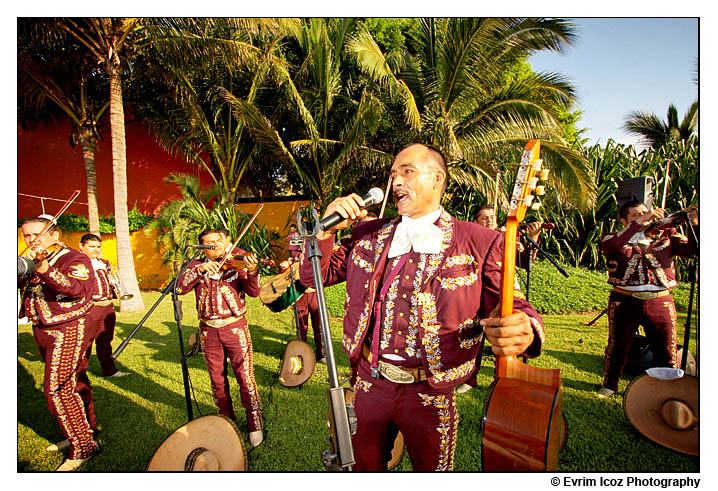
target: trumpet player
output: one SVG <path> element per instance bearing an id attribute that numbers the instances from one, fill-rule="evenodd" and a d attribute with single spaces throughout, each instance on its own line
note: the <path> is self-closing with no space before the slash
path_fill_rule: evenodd
<path id="1" fill-rule="evenodd" d="M 84 234 L 81 239 L 79 246 L 80 251 L 90 258 L 95 275 L 97 289 L 93 297 L 94 305 L 90 311 L 90 320 L 93 331 L 92 335 L 96 348 L 97 357 L 100 363 L 103 377 L 120 377 L 129 375 L 129 373 L 118 370 L 112 357 L 112 349 L 111 345 L 114 335 L 116 316 L 112 299 L 118 298 L 121 293 L 121 289 L 118 276 L 109 260 L 101 258 L 101 239 L 95 234 Z M 91 344 L 87 352 L 88 360 L 92 348 Z"/>

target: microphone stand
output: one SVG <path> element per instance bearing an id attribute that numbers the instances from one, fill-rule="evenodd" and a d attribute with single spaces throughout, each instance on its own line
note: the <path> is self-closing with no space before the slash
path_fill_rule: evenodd
<path id="1" fill-rule="evenodd" d="M 688 226 L 696 245 L 696 254 L 689 269 L 689 276 L 691 284 L 690 288 L 686 322 L 685 326 L 681 364 L 681 369 L 686 370 L 688 357 L 688 346 L 690 335 L 691 318 L 693 306 L 694 295 L 697 277 L 698 247 L 698 241 L 692 224 L 687 220 Z"/>
<path id="2" fill-rule="evenodd" d="M 310 232 L 302 221 L 300 210 L 297 211 L 297 229 L 305 239 L 307 253 L 307 257 L 311 262 L 322 332 L 325 342 L 325 352 L 330 388 L 328 392 L 330 415 L 330 449 L 322 451 L 322 462 L 328 470 L 351 470 L 351 466 L 355 463 L 351 438 L 352 431 L 351 426 L 356 426 L 356 417 L 352 409 L 347 407 L 343 389 L 339 384 L 335 358 L 334 353 L 320 263 L 321 254 L 316 239 L 316 235 L 319 230 L 319 218 L 316 210 L 312 206 L 313 227 Z"/>
<path id="3" fill-rule="evenodd" d="M 526 300 L 529 301 L 530 278 L 530 274 L 532 267 L 532 257 L 531 250 L 535 249 L 551 262 L 555 267 L 564 277 L 568 278 L 569 274 L 555 261 L 555 259 L 539 246 L 537 242 L 530 237 L 523 231 L 519 229 L 519 232 L 523 238 L 527 241 L 529 249 L 528 259 L 528 263 L 526 267 L 527 274 L 526 277 Z"/>
<path id="4" fill-rule="evenodd" d="M 177 278 L 183 274 L 191 263 L 197 259 L 203 250 L 198 250 L 192 258 L 187 262 L 179 273 L 175 277 L 162 291 L 160 297 L 148 311 L 129 335 L 117 348 L 112 355 L 113 360 L 117 358 L 125 348 L 130 341 L 139 330 L 147 319 L 161 302 L 168 293 L 172 292 L 172 297 L 174 309 L 174 314 L 177 325 L 181 358 L 181 363 L 187 412 L 189 421 L 193 421 L 193 414 L 189 386 L 189 375 L 184 347 L 181 321 L 183 317 L 181 302 L 178 297 L 176 288 Z"/>

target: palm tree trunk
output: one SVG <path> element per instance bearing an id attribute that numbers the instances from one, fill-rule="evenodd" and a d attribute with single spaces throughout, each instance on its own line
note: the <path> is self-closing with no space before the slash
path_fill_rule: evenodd
<path id="1" fill-rule="evenodd" d="M 88 208 L 89 232 L 100 237 L 99 214 L 97 199 L 96 173 L 95 158 L 96 141 L 92 135 L 92 129 L 89 130 L 90 134 L 85 134 L 88 130 L 82 129 L 80 135 L 80 140 L 86 175 Z"/>
<path id="2" fill-rule="evenodd" d="M 120 279 L 128 292 L 134 296 L 130 300 L 120 301 L 120 311 L 145 311 L 145 305 L 138 286 L 134 264 L 129 232 L 127 201 L 126 154 L 125 124 L 121 83 L 121 72 L 118 54 L 109 54 L 108 67 L 110 90 L 110 116 L 112 151 L 115 223 L 117 243 L 117 256 Z"/>

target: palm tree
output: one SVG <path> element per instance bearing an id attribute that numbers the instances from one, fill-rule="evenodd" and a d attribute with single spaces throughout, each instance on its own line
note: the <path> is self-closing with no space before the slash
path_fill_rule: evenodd
<path id="1" fill-rule="evenodd" d="M 357 88 L 350 65 L 353 61 L 349 56 L 346 46 L 355 27 L 355 18 L 334 18 L 304 20 L 300 25 L 292 27 L 288 42 L 293 50 L 291 54 L 298 59 L 298 67 L 290 69 L 287 63 L 273 65 L 273 79 L 280 94 L 288 101 L 284 107 L 272 109 L 246 101 L 228 98 L 238 117 L 244 121 L 261 148 L 275 160 L 296 172 L 306 185 L 310 193 L 323 204 L 346 186 L 355 190 L 356 180 L 349 185 L 347 176 L 365 175 L 370 180 L 385 168 L 383 164 L 391 160 L 390 154 L 371 143 L 371 136 L 376 134 L 385 106 L 374 92 L 365 87 Z M 281 122 L 276 113 L 282 114 L 284 118 Z"/>
<path id="2" fill-rule="evenodd" d="M 216 41 L 230 40 L 239 59 L 233 63 L 224 63 L 213 57 L 199 57 L 189 62 L 163 50 L 151 50 L 143 55 L 143 59 L 154 59 L 155 63 L 140 64 L 138 71 L 143 79 L 152 81 L 151 86 L 143 89 L 153 91 L 154 97 L 144 96 L 137 106 L 137 114 L 167 151 L 183 158 L 190 164 L 208 173 L 218 190 L 216 196 L 220 204 L 235 202 L 241 191 L 243 177 L 257 155 L 258 147 L 251 137 L 244 122 L 233 114 L 232 108 L 241 103 L 253 106 L 261 89 L 266 85 L 273 72 L 280 70 L 286 63 L 279 55 L 280 43 L 290 19 L 275 22 L 236 19 L 230 24 L 228 19 L 220 25 L 215 24 L 211 34 Z"/>
<path id="3" fill-rule="evenodd" d="M 202 29 L 213 24 L 211 20 L 177 19 L 105 18 L 86 18 L 76 19 L 64 18 L 57 20 L 57 24 L 89 51 L 109 79 L 110 105 L 110 122 L 112 142 L 113 178 L 118 265 L 121 280 L 133 297 L 129 300 L 121 302 L 121 310 L 126 311 L 144 310 L 144 303 L 140 294 L 135 271 L 129 233 L 127 199 L 125 118 L 122 85 L 123 72 L 128 68 L 133 57 L 143 50 L 159 46 L 178 57 L 187 58 L 205 55 L 201 50 L 204 45 L 215 46 L 214 40 L 206 38 Z M 220 40 L 229 53 L 236 53 L 236 43 Z M 200 31 L 192 31 L 197 25 Z"/>
<path id="4" fill-rule="evenodd" d="M 52 23 L 42 19 L 20 19 L 19 23 L 18 40 L 18 119 L 24 125 L 32 125 L 40 121 L 55 121 L 67 117 L 71 122 L 70 143 L 73 148 L 78 142 L 81 146 L 86 178 L 88 206 L 89 232 L 100 236 L 96 181 L 95 152 L 99 137 L 98 124 L 109 106 L 108 94 L 99 91 L 102 80 L 94 74 L 85 53 L 70 45 L 60 33 L 54 32 Z"/>
<path id="5" fill-rule="evenodd" d="M 559 116 L 561 109 L 569 106 L 575 97 L 573 87 L 556 73 L 529 73 L 516 75 L 515 67 L 526 59 L 530 52 L 548 49 L 558 51 L 572 41 L 574 36 L 569 23 L 559 19 L 492 18 L 460 18 L 438 19 L 421 19 L 421 28 L 415 39 L 410 39 L 401 58 L 393 52 L 385 56 L 372 47 L 370 36 L 365 36 L 351 48 L 362 58 L 366 73 L 378 82 L 394 86 L 397 93 L 404 87 L 409 87 L 411 94 L 403 94 L 408 121 L 414 121 L 414 113 L 420 113 L 420 124 L 412 134 L 414 138 L 442 149 L 449 161 L 452 177 L 462 184 L 470 185 L 487 195 L 492 195 L 496 173 L 502 171 L 507 159 L 517 162 L 521 147 L 530 139 L 540 138 L 544 157 L 552 169 L 552 183 L 561 193 L 586 206 L 594 199 L 595 194 L 590 167 L 583 156 L 570 148 L 564 138 Z M 412 124 L 403 129 L 408 131 L 418 125 Z"/>
<path id="6" fill-rule="evenodd" d="M 120 311 L 141 311 L 145 309 L 144 302 L 140 293 L 135 271 L 129 231 L 127 200 L 125 119 L 122 92 L 122 76 L 123 70 L 121 54 L 125 52 L 126 46 L 131 46 L 136 35 L 140 30 L 142 23 L 139 18 L 86 18 L 76 19 L 64 18 L 58 20 L 58 25 L 88 50 L 109 80 L 110 121 L 113 175 L 114 210 L 117 245 L 118 270 L 122 283 L 133 296 L 130 300 L 120 301 Z"/>
<path id="7" fill-rule="evenodd" d="M 654 114 L 638 111 L 631 112 L 625 119 L 623 130 L 629 133 L 641 137 L 643 143 L 653 149 L 661 147 L 671 141 L 685 140 L 697 131 L 698 119 L 698 101 L 694 101 L 691 105 L 681 121 L 679 121 L 676 106 L 670 103 L 667 113 L 667 120 L 663 121 Z"/>
<path id="8" fill-rule="evenodd" d="M 249 215 L 237 209 L 232 202 L 212 203 L 223 191 L 219 184 L 203 190 L 198 177 L 187 174 L 171 174 L 165 180 L 178 186 L 182 195 L 181 199 L 174 200 L 165 204 L 158 215 L 145 229 L 148 234 L 155 229 L 158 233 L 157 246 L 163 253 L 163 263 L 171 265 L 176 271 L 187 259 L 184 255 L 189 244 L 198 242 L 198 235 L 205 229 L 224 228 L 230 232 L 230 236 L 236 239 L 251 218 Z M 255 222 L 240 241 L 239 246 L 244 249 L 256 253 L 259 257 L 276 259 L 276 254 L 272 249 L 272 241 L 279 240 L 279 234 L 264 227 Z M 259 268 L 266 272 L 266 268 L 261 264 Z"/>

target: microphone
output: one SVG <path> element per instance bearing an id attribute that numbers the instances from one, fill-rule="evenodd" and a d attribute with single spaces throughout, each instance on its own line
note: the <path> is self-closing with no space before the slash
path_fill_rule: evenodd
<path id="1" fill-rule="evenodd" d="M 384 198 L 384 192 L 379 188 L 375 187 L 370 189 L 367 194 L 366 194 L 361 198 L 364 204 L 360 207 L 363 209 L 368 207 L 374 204 L 382 202 Z M 330 228 L 345 220 L 346 219 L 336 212 L 319 221 L 319 227 L 323 232 Z"/>
<path id="2" fill-rule="evenodd" d="M 17 263 L 17 278 L 23 278 L 32 275 L 35 269 L 35 263 L 31 260 L 22 256 L 18 256 Z"/>
<path id="3" fill-rule="evenodd" d="M 187 246 L 189 247 L 199 249 L 205 249 L 214 250 L 216 246 L 212 245 L 195 244 L 191 244 Z"/>

